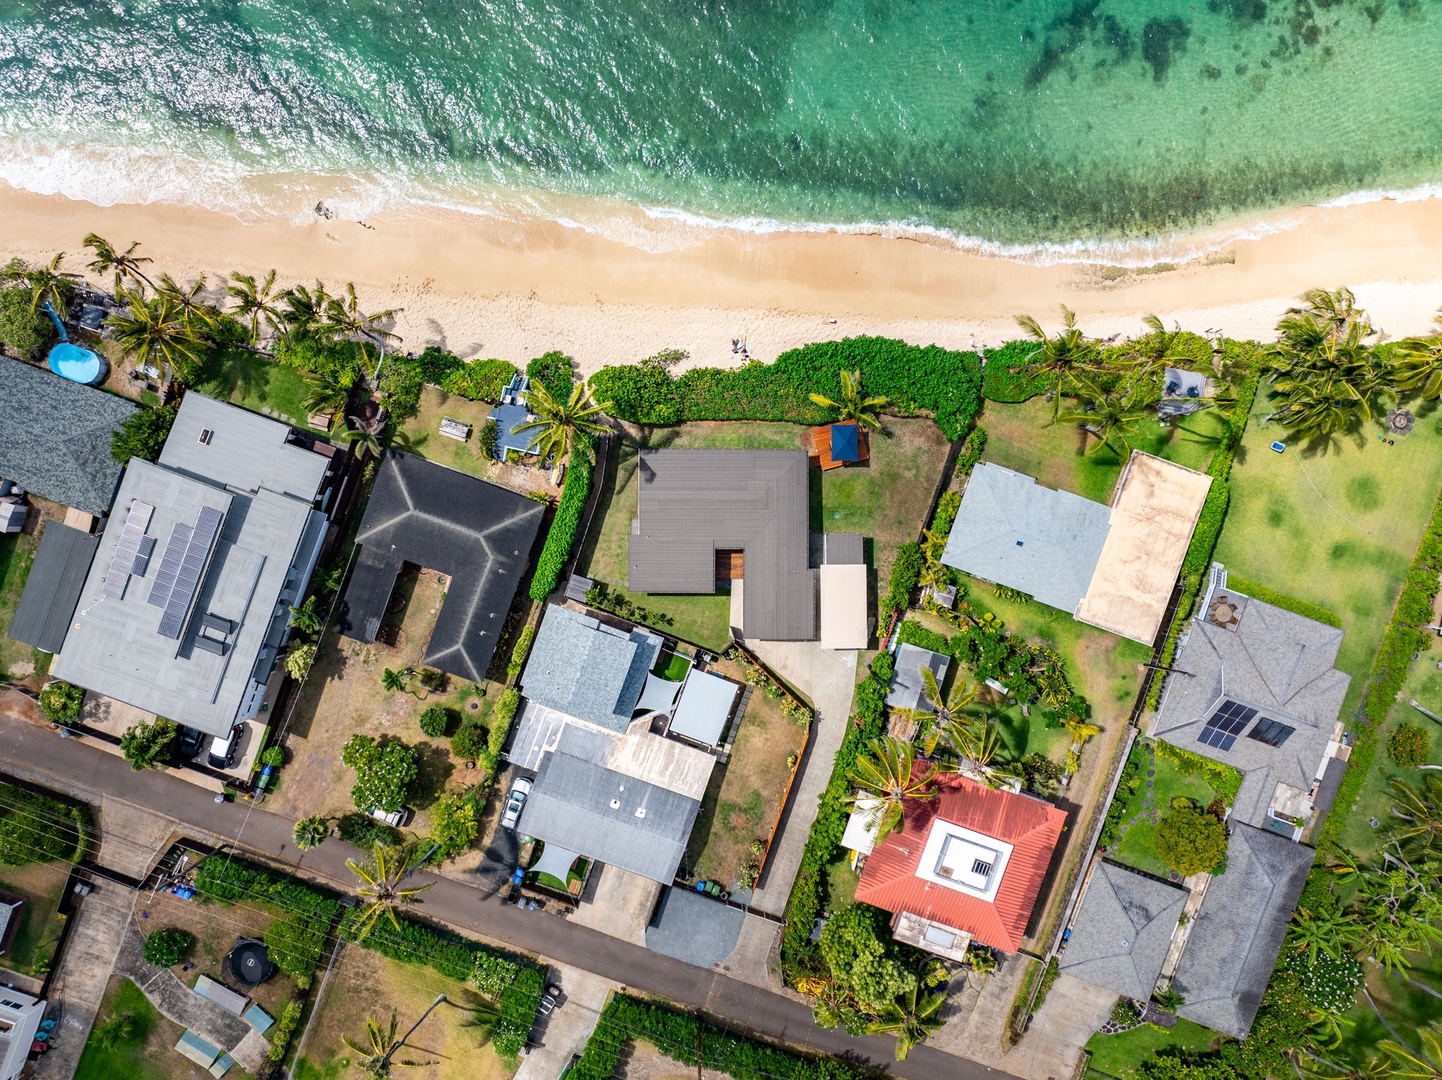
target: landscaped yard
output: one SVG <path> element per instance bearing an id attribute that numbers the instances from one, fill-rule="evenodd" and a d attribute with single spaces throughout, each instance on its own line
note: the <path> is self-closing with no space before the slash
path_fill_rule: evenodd
<path id="1" fill-rule="evenodd" d="M 390 438 L 390 446 L 518 491 L 544 491 L 555 497 L 560 492 L 550 481 L 549 471 L 531 465 L 507 465 L 491 459 L 481 451 L 479 435 L 493 408 L 491 404 L 448 394 L 436 387 L 428 385 L 423 388 L 417 415 L 401 422 Z M 470 438 L 463 442 L 441 435 L 439 429 L 442 418 L 448 416 L 471 424 Z"/>
<path id="2" fill-rule="evenodd" d="M 1415 1033 L 1439 1019 L 1442 1003 L 1436 995 L 1442 993 L 1442 949 L 1427 955 L 1413 955 L 1411 967 L 1403 974 L 1388 975 L 1377 965 L 1365 963 L 1365 986 L 1388 1024 L 1410 1044 L 1417 1047 Z M 1379 1056 L 1377 1042 L 1394 1037 L 1360 993 L 1352 1007 L 1342 1018 L 1346 1036 L 1334 1050 L 1336 1062 L 1360 1068 L 1371 1058 Z"/>
<path id="3" fill-rule="evenodd" d="M 1084 1047 L 1090 1055 L 1088 1077 L 1097 1074 L 1127 1080 L 1134 1076 L 1138 1067 L 1163 1050 L 1182 1052 L 1207 1050 L 1219 1039 L 1215 1033 L 1190 1021 L 1179 1019 L 1174 1029 L 1168 1030 L 1152 1024 L 1145 1024 L 1118 1035 L 1095 1034 Z"/>
<path id="4" fill-rule="evenodd" d="M 1067 491 L 1109 504 L 1123 461 L 1109 446 L 1084 453 L 1089 439 L 1076 424 L 1052 423 L 1052 406 L 1038 397 L 1025 403 L 1012 405 L 987 402 L 980 422 L 989 434 L 984 459 L 1035 478 L 1044 486 Z M 1197 470 L 1205 470 L 1216 448 L 1223 421 L 1211 410 L 1204 410 L 1181 419 L 1175 426 L 1163 426 L 1153 415 L 1140 422 L 1132 447 Z"/>
<path id="5" fill-rule="evenodd" d="M 0 966 L 25 975 L 41 977 L 48 971 L 55 947 L 64 926 L 64 920 L 56 911 L 70 871 L 70 863 L 57 862 L 0 867 L 0 890 L 23 898 L 26 902 L 21 911 L 19 926 L 8 953 L 0 958 Z"/>
<path id="6" fill-rule="evenodd" d="M 304 373 L 298 369 L 277 363 L 269 358 L 238 347 L 212 350 L 195 390 L 201 394 L 231 403 L 303 429 L 308 428 L 308 413 L 303 404 L 310 392 Z"/>
<path id="7" fill-rule="evenodd" d="M 878 581 L 886 581 L 897 547 L 917 537 L 947 453 L 947 445 L 934 424 L 927 420 L 886 418 L 886 435 L 872 435 L 870 467 L 811 471 L 810 526 L 817 532 L 858 532 L 873 541 L 873 570 Z M 593 526 L 577 565 L 585 575 L 607 583 L 614 593 L 623 593 L 627 578 L 627 545 L 633 519 L 637 518 L 636 442 L 622 442 L 600 503 L 601 522 Z M 801 448 L 805 427 L 775 423 L 695 423 L 672 428 L 641 429 L 643 448 Z M 729 637 L 729 599 L 728 595 L 668 596 L 638 594 L 630 599 L 673 620 L 662 628 L 676 636 L 715 649 L 723 647 Z"/>
<path id="8" fill-rule="evenodd" d="M 22 679 L 48 673 L 51 656 L 8 637 L 8 632 L 32 565 L 43 523 L 64 517 L 64 507 L 31 495 L 32 508 L 21 533 L 0 535 L 0 678 Z"/>
<path id="9" fill-rule="evenodd" d="M 127 978 L 113 975 L 75 1072 L 73 1080 L 164 1080 L 171 1077 L 188 1077 L 197 1068 L 173 1049 L 184 1029 L 165 1018 L 153 1007 L 139 988 Z M 104 1049 L 99 1044 L 96 1031 L 115 1017 L 131 1017 L 127 1030 L 112 1049 Z"/>
<path id="10" fill-rule="evenodd" d="M 1413 434 L 1396 438 L 1393 447 L 1379 440 L 1380 424 L 1370 425 L 1360 444 L 1346 440 L 1326 454 L 1312 453 L 1295 444 L 1279 455 L 1268 448 L 1273 439 L 1286 439 L 1282 428 L 1262 422 L 1273 406 L 1260 394 L 1233 469 L 1230 507 L 1215 558 L 1248 579 L 1331 610 L 1341 618 L 1346 632 L 1336 665 L 1353 677 L 1342 715 L 1352 717 L 1403 581 L 1442 485 L 1442 433 L 1435 418 L 1419 419 Z"/>
<path id="11" fill-rule="evenodd" d="M 341 1041 L 347 1037 L 365 1046 L 365 1018 L 375 1016 L 386 1029 L 394 1010 L 402 1033 L 444 992 L 449 1000 L 430 1015 L 408 1043 L 405 1058 L 435 1063 L 403 1072 L 414 1080 L 504 1080 L 514 1072 L 490 1047 L 483 1028 L 468 1025 L 468 1007 L 481 1003 L 479 998 L 465 987 L 419 965 L 404 965 L 351 945 L 345 948 L 311 1017 L 303 1055 L 291 1073 L 296 1080 L 338 1080 L 357 1075 L 353 1064 L 354 1054 Z"/>
<path id="12" fill-rule="evenodd" d="M 801 752 L 806 729 L 783 716 L 779 700 L 770 698 L 758 687 L 752 694 L 733 743 L 729 762 L 715 768 L 681 868 L 697 878 L 719 880 L 729 888 L 734 887 L 738 868 L 752 859 L 749 849 L 755 840 L 766 842 L 773 827 L 794 766 L 788 760 Z M 715 668 L 720 673 L 740 680 L 740 670 L 725 660 Z"/>

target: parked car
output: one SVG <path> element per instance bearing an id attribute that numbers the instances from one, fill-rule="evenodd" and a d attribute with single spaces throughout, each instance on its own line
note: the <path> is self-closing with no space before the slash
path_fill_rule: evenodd
<path id="1" fill-rule="evenodd" d="M 554 984 L 546 985 L 546 987 L 539 1004 L 539 1011 L 542 1016 L 548 1016 L 561 1002 L 561 992 L 560 987 Z"/>
<path id="2" fill-rule="evenodd" d="M 215 737 L 211 742 L 208 757 L 208 763 L 211 768 L 221 771 L 229 770 L 234 764 L 239 746 L 239 738 L 240 724 L 224 735 Z"/>
<path id="3" fill-rule="evenodd" d="M 412 809 L 403 806 L 398 811 L 388 812 L 376 807 L 371 808 L 368 814 L 374 819 L 394 828 L 401 828 L 409 823 L 413 815 Z"/>
<path id="4" fill-rule="evenodd" d="M 527 797 L 532 789 L 532 781 L 528 778 L 520 777 L 513 782 L 503 813 L 500 824 L 503 828 L 510 829 L 516 828 Z"/>
<path id="5" fill-rule="evenodd" d="M 205 746 L 205 734 L 193 728 L 180 726 L 176 752 L 181 760 L 188 761 L 197 757 Z"/>

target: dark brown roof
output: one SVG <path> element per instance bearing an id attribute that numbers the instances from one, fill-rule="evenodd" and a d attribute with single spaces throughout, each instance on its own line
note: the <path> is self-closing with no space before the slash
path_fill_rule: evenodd
<path id="1" fill-rule="evenodd" d="M 631 535 L 629 550 L 629 587 L 632 592 L 707 594 L 715 592 L 715 551 L 744 550 L 743 629 L 748 638 L 767 640 L 814 640 L 817 633 L 817 574 L 809 565 L 809 468 L 807 454 L 798 450 L 719 449 L 715 450 L 642 450 L 639 454 L 639 532 Z"/>

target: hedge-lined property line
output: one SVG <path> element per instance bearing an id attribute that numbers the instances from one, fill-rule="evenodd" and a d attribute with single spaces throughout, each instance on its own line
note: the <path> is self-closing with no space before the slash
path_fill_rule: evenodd
<path id="1" fill-rule="evenodd" d="M 1343 819 L 1357 798 L 1374 761 L 1378 743 L 1378 732 L 1402 691 L 1414 653 L 1427 651 L 1432 637 L 1424 629 L 1431 621 L 1442 568 L 1442 499 L 1438 500 L 1408 573 L 1373 667 L 1351 756 L 1334 803 L 1318 837 L 1318 848 L 1325 844 L 1336 846 Z"/>
<path id="2" fill-rule="evenodd" d="M 577 449 L 571 456 L 558 505 L 531 580 L 530 593 L 532 599 L 544 601 L 558 585 L 560 577 L 570 555 L 591 489 L 594 466 L 582 444 L 591 445 L 585 436 L 577 436 Z"/>
<path id="3" fill-rule="evenodd" d="M 1249 597 L 1339 629 L 1343 627 L 1340 617 L 1325 607 L 1295 598 L 1228 572 L 1228 587 Z"/>
<path id="4" fill-rule="evenodd" d="M 689 1068 L 704 1067 L 724 1073 L 736 1080 L 862 1080 L 877 1075 L 833 1058 L 815 1058 L 777 1047 L 661 1004 L 615 993 L 607 1003 L 588 1042 L 570 1073 L 572 1080 L 611 1080 L 628 1043 L 636 1039 L 647 1043 L 663 1055 Z"/>

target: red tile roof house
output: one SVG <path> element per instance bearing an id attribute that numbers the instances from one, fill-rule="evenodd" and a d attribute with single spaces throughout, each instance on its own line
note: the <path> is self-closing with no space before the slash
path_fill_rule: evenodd
<path id="1" fill-rule="evenodd" d="M 932 798 L 907 800 L 902 827 L 892 832 L 867 858 L 855 899 L 895 913 L 891 928 L 896 939 L 951 959 L 961 959 L 972 942 L 1009 953 L 1018 951 L 1066 820 L 1066 813 L 1052 804 L 1029 795 L 990 788 L 961 775 L 936 775 L 938 794 Z"/>

